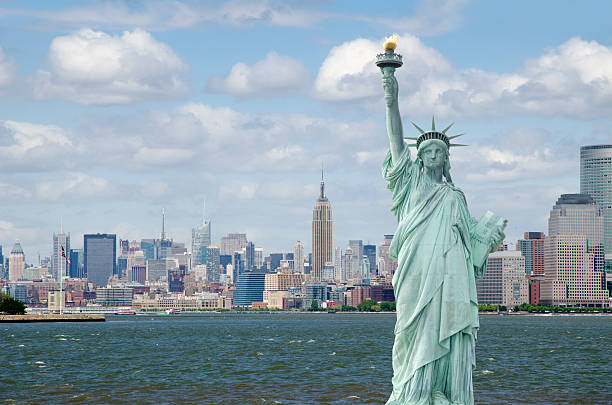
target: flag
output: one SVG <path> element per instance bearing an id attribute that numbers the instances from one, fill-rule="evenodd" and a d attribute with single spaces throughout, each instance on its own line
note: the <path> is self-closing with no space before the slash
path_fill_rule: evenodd
<path id="1" fill-rule="evenodd" d="M 61 254 L 62 257 L 66 259 L 66 263 L 69 265 L 71 263 L 69 259 L 66 255 L 66 253 L 64 248 L 62 245 L 61 249 L 62 253 Z"/>

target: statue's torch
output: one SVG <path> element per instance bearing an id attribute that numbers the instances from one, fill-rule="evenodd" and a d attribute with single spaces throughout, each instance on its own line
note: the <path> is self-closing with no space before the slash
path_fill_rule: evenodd
<path id="1" fill-rule="evenodd" d="M 385 52 L 376 56 L 376 65 L 381 68 L 383 75 L 392 74 L 395 70 L 397 68 L 401 67 L 403 64 L 401 55 L 394 52 L 397 46 L 398 36 L 395 34 L 388 38 L 387 37 L 383 47 Z"/>

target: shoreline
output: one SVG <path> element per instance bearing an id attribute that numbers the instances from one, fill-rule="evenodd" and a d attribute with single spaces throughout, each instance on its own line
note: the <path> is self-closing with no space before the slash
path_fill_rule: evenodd
<path id="1" fill-rule="evenodd" d="M 104 314 L 48 314 L 42 315 L 27 314 L 23 315 L 0 315 L 0 323 L 23 323 L 46 322 L 105 322 L 106 318 Z"/>

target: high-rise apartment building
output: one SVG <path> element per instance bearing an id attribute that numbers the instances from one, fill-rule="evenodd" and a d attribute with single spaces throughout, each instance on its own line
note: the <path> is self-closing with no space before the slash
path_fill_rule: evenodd
<path id="1" fill-rule="evenodd" d="M 9 281 L 20 280 L 24 278 L 25 262 L 25 255 L 23 250 L 19 241 L 17 241 L 14 246 L 10 253 L 9 258 Z"/>
<path id="2" fill-rule="evenodd" d="M 69 272 L 67 263 L 70 256 L 70 235 L 61 231 L 57 234 L 53 233 L 53 241 L 51 263 L 52 264 L 51 271 L 52 276 L 57 280 L 61 277 L 69 275 Z"/>
<path id="3" fill-rule="evenodd" d="M 233 304 L 236 306 L 246 307 L 251 306 L 253 302 L 263 302 L 263 293 L 265 285 L 265 278 L 266 274 L 262 272 L 245 272 L 240 274 L 236 283 L 236 288 L 234 295 Z"/>
<path id="4" fill-rule="evenodd" d="M 203 212 L 202 223 L 193 228 L 192 229 L 192 253 L 191 262 L 192 266 L 200 265 L 201 264 L 205 264 L 202 260 L 202 247 L 206 247 L 211 245 L 211 222 L 206 220 L 205 211 L 204 207 Z"/>
<path id="5" fill-rule="evenodd" d="M 312 232 L 312 247 L 313 259 L 311 264 L 313 279 L 317 281 L 322 280 L 324 267 L 327 262 L 332 262 L 332 234 L 333 228 L 331 204 L 325 194 L 323 176 L 322 176 L 320 188 L 320 195 L 315 203 L 313 211 Z"/>
<path id="6" fill-rule="evenodd" d="M 228 233 L 228 235 L 221 238 L 220 245 L 220 249 L 221 255 L 232 255 L 236 251 L 240 251 L 247 246 L 247 237 L 245 233 Z"/>
<path id="7" fill-rule="evenodd" d="M 515 306 L 519 306 L 524 303 L 529 303 L 529 284 L 528 279 L 525 273 L 525 258 L 520 251 L 504 250 L 506 251 L 497 251 L 489 254 L 485 273 L 483 278 L 476 280 L 477 295 L 479 304 L 488 305 L 502 305 L 512 309 Z"/>
<path id="8" fill-rule="evenodd" d="M 219 282 L 220 278 L 220 248 L 215 245 L 211 245 L 206 248 L 206 280 L 209 282 Z"/>
<path id="9" fill-rule="evenodd" d="M 604 234 L 604 249 L 607 260 L 612 260 L 612 145 L 592 145 L 588 146 L 582 146 L 580 150 L 580 165 L 581 169 L 580 184 L 580 190 L 581 194 L 586 194 L 592 197 L 602 210 Z"/>
<path id="10" fill-rule="evenodd" d="M 106 286 L 110 276 L 117 274 L 116 267 L 116 234 L 84 234 L 84 266 L 87 279 L 91 282 L 99 286 Z"/>
<path id="11" fill-rule="evenodd" d="M 527 275 L 542 275 L 545 273 L 544 268 L 544 247 L 545 235 L 541 232 L 524 232 L 524 239 L 522 239 L 517 241 L 517 248 L 525 258 L 525 270 Z"/>
<path id="12" fill-rule="evenodd" d="M 548 236 L 545 240 L 545 275 L 544 280 L 540 282 L 540 302 L 545 305 L 574 306 L 609 306 L 609 294 L 605 287 L 604 258 L 604 251 L 603 247 L 604 237 L 603 229 L 604 219 L 601 208 L 589 195 L 581 194 L 563 194 L 557 201 L 550 213 Z"/>
<path id="13" fill-rule="evenodd" d="M 346 279 L 343 270 L 343 257 L 342 248 L 338 247 L 334 249 L 334 259 L 335 275 L 335 279 L 341 281 L 345 281 Z"/>
<path id="14" fill-rule="evenodd" d="M 294 246 L 293 252 L 294 260 L 294 273 L 303 274 L 304 274 L 304 247 L 302 242 L 301 241 L 297 241 Z"/>

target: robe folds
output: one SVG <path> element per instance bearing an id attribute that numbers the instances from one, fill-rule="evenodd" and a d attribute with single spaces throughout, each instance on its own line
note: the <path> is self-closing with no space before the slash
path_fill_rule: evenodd
<path id="1" fill-rule="evenodd" d="M 390 256 L 398 258 L 398 266 L 393 278 L 397 315 L 393 353 L 393 390 L 387 405 L 427 405 L 440 404 L 473 405 L 472 368 L 475 364 L 475 342 L 479 324 L 475 277 L 475 272 L 482 274 L 482 265 L 475 269 L 471 253 L 470 229 L 476 222 L 469 214 L 465 197 L 459 189 L 448 183 L 433 184 L 428 187 L 421 187 L 425 179 L 421 166 L 410 159 L 409 148 L 405 146 L 401 156 L 393 163 L 389 151 L 383 165 L 383 175 L 393 196 L 392 211 L 399 223 L 390 247 Z"/>

